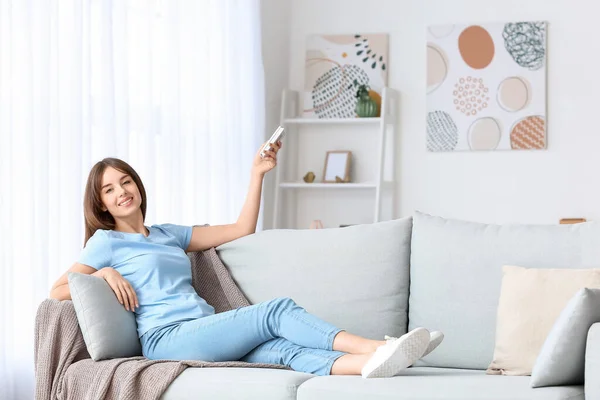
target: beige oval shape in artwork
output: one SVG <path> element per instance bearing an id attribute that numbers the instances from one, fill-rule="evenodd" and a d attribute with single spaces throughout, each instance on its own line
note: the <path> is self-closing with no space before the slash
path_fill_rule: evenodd
<path id="1" fill-rule="evenodd" d="M 485 29 L 480 26 L 473 25 L 462 31 L 458 39 L 459 49 L 461 55 L 466 64 L 475 69 L 482 69 L 488 66 L 491 62 L 494 56 L 495 50 L 494 43 L 490 34 Z"/>
<path id="2" fill-rule="evenodd" d="M 427 49 L 427 93 L 431 93 L 441 85 L 446 78 L 448 71 L 448 61 L 443 50 L 432 44 L 428 44 Z"/>
<path id="3" fill-rule="evenodd" d="M 476 120 L 471 125 L 468 133 L 469 145 L 472 150 L 491 150 L 496 149 L 500 141 L 501 135 L 501 130 L 499 124 L 494 118 L 489 117 L 485 117 Z"/>
<path id="4" fill-rule="evenodd" d="M 510 135 L 511 149 L 544 149 L 546 146 L 546 140 L 545 119 L 541 116 L 530 116 L 520 120 L 512 127 Z"/>
<path id="5" fill-rule="evenodd" d="M 530 97 L 530 87 L 528 83 L 524 78 L 516 77 L 509 77 L 502 81 L 499 86 L 498 91 L 497 100 L 500 106 L 507 111 L 514 112 L 521 110 L 528 105 Z"/>

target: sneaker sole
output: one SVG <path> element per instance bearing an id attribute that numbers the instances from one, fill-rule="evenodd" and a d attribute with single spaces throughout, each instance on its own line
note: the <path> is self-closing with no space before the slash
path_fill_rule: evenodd
<path id="1" fill-rule="evenodd" d="M 377 378 L 390 377 L 394 376 L 401 371 L 407 368 L 419 359 L 424 353 L 430 341 L 430 334 L 425 328 L 417 328 L 397 340 L 397 347 L 389 356 L 389 357 L 371 371 L 364 371 L 361 375 L 365 378 Z"/>

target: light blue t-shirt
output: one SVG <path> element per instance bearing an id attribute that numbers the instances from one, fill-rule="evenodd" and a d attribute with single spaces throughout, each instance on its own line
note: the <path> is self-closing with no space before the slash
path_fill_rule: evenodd
<path id="1" fill-rule="evenodd" d="M 169 224 L 149 226 L 149 237 L 136 233 L 127 233 L 110 230 L 97 230 L 87 243 L 80 256 L 78 262 L 97 269 L 112 267 L 128 280 L 137 294 L 139 306 L 135 311 L 139 338 L 152 328 L 177 321 L 194 319 L 214 314 L 214 308 L 196 293 L 192 285 L 191 262 L 185 252 L 191 240 L 192 227 Z"/>

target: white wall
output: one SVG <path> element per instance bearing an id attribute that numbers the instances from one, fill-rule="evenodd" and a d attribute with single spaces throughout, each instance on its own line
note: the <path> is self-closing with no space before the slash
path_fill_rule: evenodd
<path id="1" fill-rule="evenodd" d="M 600 44 L 593 33 L 598 21 L 593 0 L 400 0 L 292 0 L 289 24 L 289 86 L 294 89 L 303 88 L 305 37 L 312 33 L 388 32 L 390 37 L 389 85 L 401 92 L 399 143 L 396 150 L 398 191 L 397 217 L 409 215 L 416 209 L 437 215 L 486 222 L 556 223 L 561 217 L 584 217 L 598 220 L 600 216 L 600 133 L 596 125 L 600 104 L 593 93 L 600 90 Z M 460 23 L 507 22 L 517 20 L 545 20 L 549 22 L 548 45 L 548 150 L 529 152 L 506 151 L 500 152 L 427 153 L 425 145 L 426 83 L 426 25 L 438 23 Z M 274 52 L 286 49 L 281 36 L 265 37 L 265 60 L 268 85 L 276 86 L 284 79 Z M 271 98 L 267 104 L 274 116 L 279 114 L 278 99 Z M 281 19 L 272 8 L 266 12 L 271 22 Z M 279 1 L 263 1 L 289 11 Z M 274 90 L 270 95 L 279 96 Z"/>

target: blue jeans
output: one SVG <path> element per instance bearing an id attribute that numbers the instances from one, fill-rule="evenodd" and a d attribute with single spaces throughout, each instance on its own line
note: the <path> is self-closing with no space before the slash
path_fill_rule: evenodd
<path id="1" fill-rule="evenodd" d="M 265 363 L 286 365 L 297 371 L 320 375 L 330 375 L 333 362 L 346 353 L 332 350 L 333 339 L 342 330 L 308 313 L 289 298 L 278 298 L 270 301 L 192 320 L 181 321 L 151 329 L 140 338 L 144 356 L 150 359 L 221 361 L 234 361 L 239 360 L 254 363 Z"/>

